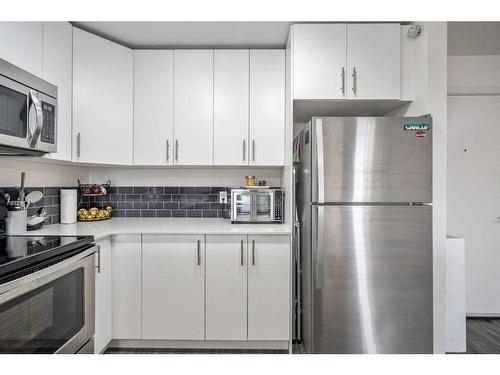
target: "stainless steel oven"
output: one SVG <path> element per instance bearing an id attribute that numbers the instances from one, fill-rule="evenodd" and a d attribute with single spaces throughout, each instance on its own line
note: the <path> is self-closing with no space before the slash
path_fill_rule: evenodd
<path id="1" fill-rule="evenodd" d="M 62 260 L 51 259 L 38 265 L 35 272 L 25 271 L 26 275 L 19 274 L 11 280 L 0 285 L 0 353 L 92 353 L 95 321 L 95 264 L 94 253 L 96 249 L 95 244 Z"/>
<path id="2" fill-rule="evenodd" d="M 57 151 L 57 87 L 42 79 L 4 60 L 0 59 L 0 155 L 40 155 L 44 153 Z"/>
<path id="3" fill-rule="evenodd" d="M 243 189 L 233 189 L 231 192 L 231 221 L 234 223 L 282 223 L 284 219 L 284 190 L 279 188 L 267 188 L 263 189 L 255 188 L 247 188 Z"/>

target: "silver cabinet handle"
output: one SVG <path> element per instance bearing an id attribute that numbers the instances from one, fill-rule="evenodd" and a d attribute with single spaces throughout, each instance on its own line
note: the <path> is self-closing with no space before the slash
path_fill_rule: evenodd
<path id="1" fill-rule="evenodd" d="M 77 157 L 80 158 L 81 152 L 81 134 L 79 131 L 77 134 Z"/>
<path id="2" fill-rule="evenodd" d="M 342 84 L 341 89 L 342 94 L 345 94 L 345 67 L 342 67 L 341 72 L 341 80 Z"/>
<path id="3" fill-rule="evenodd" d="M 29 130 L 31 134 L 30 139 L 30 147 L 33 148 L 35 147 L 41 133 L 43 125 L 43 114 L 40 101 L 37 97 L 35 92 L 31 89 L 29 95 L 31 104 L 35 108 L 36 116 L 36 127 L 32 134 L 30 130 Z"/>
<path id="4" fill-rule="evenodd" d="M 169 159 L 169 141 L 167 138 L 166 143 L 166 160 L 168 163 Z"/>
<path id="5" fill-rule="evenodd" d="M 255 240 L 252 240 L 252 265 L 255 266 Z"/>
<path id="6" fill-rule="evenodd" d="M 244 261 L 243 256 L 244 258 L 244 242 L 245 241 L 241 240 L 240 257 L 240 262 L 241 266 L 244 266 Z"/>
<path id="7" fill-rule="evenodd" d="M 200 266 L 201 264 L 201 242 L 199 239 L 197 242 L 197 265 Z"/>
<path id="8" fill-rule="evenodd" d="M 100 245 L 97 245 L 97 266 L 96 264 L 97 273 L 100 274 L 101 270 L 101 250 Z"/>
<path id="9" fill-rule="evenodd" d="M 246 141 L 244 138 L 243 143 L 243 162 L 245 162 L 246 158 Z"/>
<path id="10" fill-rule="evenodd" d="M 353 85 L 352 90 L 355 96 L 357 95 L 357 74 L 356 69 L 357 68 L 353 67 L 353 71 L 352 75 L 353 81 Z"/>
<path id="11" fill-rule="evenodd" d="M 179 143 L 177 139 L 175 141 L 175 161 L 178 161 L 179 151 Z"/>
<path id="12" fill-rule="evenodd" d="M 252 140 L 252 161 L 255 162 L 255 140 Z"/>

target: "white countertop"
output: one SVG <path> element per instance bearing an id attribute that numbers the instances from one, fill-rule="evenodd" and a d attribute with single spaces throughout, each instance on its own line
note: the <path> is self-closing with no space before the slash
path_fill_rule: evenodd
<path id="1" fill-rule="evenodd" d="M 290 226 L 286 224 L 233 224 L 228 220 L 224 219 L 204 218 L 113 218 L 105 221 L 95 222 L 80 222 L 73 224 L 56 224 L 46 226 L 39 230 L 22 233 L 19 233 L 33 236 L 50 235 L 68 236 L 85 235 L 92 235 L 97 240 L 111 235 L 124 234 L 257 234 L 290 234 Z"/>

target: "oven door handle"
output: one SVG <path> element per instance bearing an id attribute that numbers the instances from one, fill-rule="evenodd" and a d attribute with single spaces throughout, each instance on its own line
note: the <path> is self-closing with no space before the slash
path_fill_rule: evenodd
<path id="1" fill-rule="evenodd" d="M 36 112 L 36 127 L 32 133 L 30 129 L 30 143 L 29 148 L 35 148 L 38 141 L 39 140 L 43 125 L 43 114 L 40 100 L 36 96 L 36 92 L 30 89 L 29 99 L 30 97 L 30 104 L 29 109 L 32 105 Z M 28 128 L 29 130 L 29 123 Z"/>

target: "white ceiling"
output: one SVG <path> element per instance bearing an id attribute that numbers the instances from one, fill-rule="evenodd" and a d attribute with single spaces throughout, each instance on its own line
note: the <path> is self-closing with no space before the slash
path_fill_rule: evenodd
<path id="1" fill-rule="evenodd" d="M 448 55 L 500 55 L 500 22 L 448 22 Z"/>
<path id="2" fill-rule="evenodd" d="M 203 48 L 283 48 L 286 43 L 291 22 L 72 22 L 76 26 L 132 48 L 168 48 L 172 47 Z"/>

